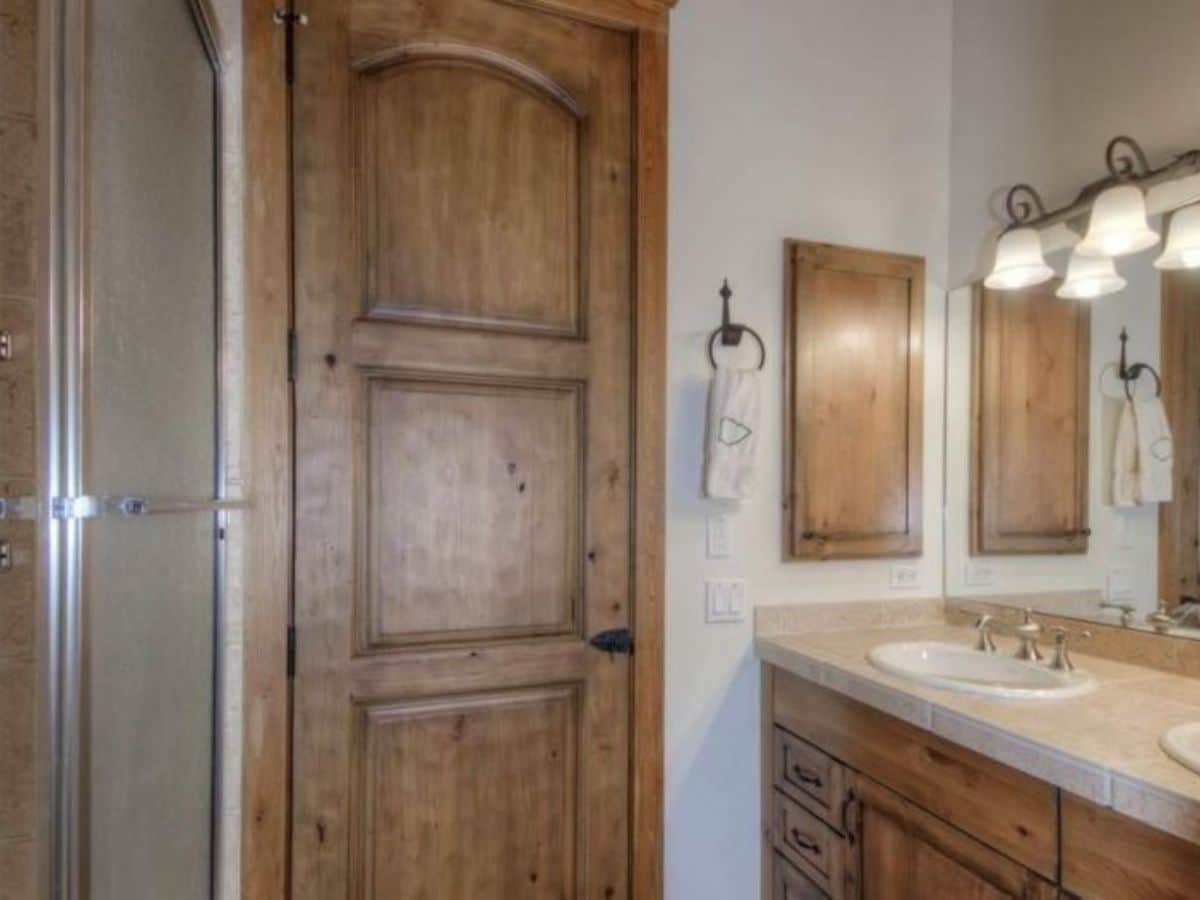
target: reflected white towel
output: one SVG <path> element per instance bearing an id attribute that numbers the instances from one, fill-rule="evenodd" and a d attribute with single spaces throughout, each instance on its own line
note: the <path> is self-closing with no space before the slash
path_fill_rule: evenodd
<path id="1" fill-rule="evenodd" d="M 1173 438 L 1163 403 L 1158 397 L 1139 399 L 1133 402 L 1137 441 L 1139 502 L 1144 503 L 1170 502 L 1172 498 L 1173 482 Z"/>
<path id="2" fill-rule="evenodd" d="M 760 411 L 761 377 L 757 370 L 718 368 L 710 385 L 706 450 L 705 490 L 708 497 L 716 499 L 739 500 L 748 498 L 753 487 Z"/>
<path id="3" fill-rule="evenodd" d="M 1114 505 L 1127 507 L 1149 503 L 1168 502 L 1172 499 L 1173 485 L 1173 439 L 1163 403 L 1157 398 L 1125 402 L 1120 416 L 1114 453 L 1113 498 Z"/>

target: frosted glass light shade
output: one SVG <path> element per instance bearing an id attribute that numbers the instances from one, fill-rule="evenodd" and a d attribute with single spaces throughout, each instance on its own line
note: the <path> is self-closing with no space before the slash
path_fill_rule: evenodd
<path id="1" fill-rule="evenodd" d="M 1172 218 L 1167 244 L 1163 254 L 1153 263 L 1159 270 L 1200 269 L 1200 205 L 1193 205 L 1177 212 Z"/>
<path id="2" fill-rule="evenodd" d="M 1128 183 L 1109 188 L 1101 193 L 1094 202 L 1087 234 L 1075 250 L 1083 256 L 1102 257 L 1118 257 L 1136 253 L 1154 246 L 1159 242 L 1159 236 L 1148 224 L 1145 197 L 1141 189 Z"/>
<path id="3" fill-rule="evenodd" d="M 1045 262 L 1040 236 L 1034 228 L 1022 227 L 1005 232 L 1000 238 L 997 246 L 995 263 L 992 271 L 984 281 L 985 287 L 996 290 L 1017 290 L 1043 283 L 1054 276 L 1054 270 Z"/>
<path id="4" fill-rule="evenodd" d="M 1068 299 L 1090 300 L 1117 292 L 1125 288 L 1128 282 L 1116 272 L 1112 259 L 1108 257 L 1093 257 L 1085 256 L 1076 251 L 1071 256 L 1068 265 L 1066 279 L 1056 292 L 1057 297 Z"/>

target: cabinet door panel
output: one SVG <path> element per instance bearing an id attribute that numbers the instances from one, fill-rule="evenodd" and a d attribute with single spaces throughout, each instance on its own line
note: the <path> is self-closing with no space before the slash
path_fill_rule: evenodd
<path id="1" fill-rule="evenodd" d="M 972 553 L 976 555 L 1031 553 L 1083 553 L 1088 549 L 1087 506 L 1090 338 L 1090 308 L 1083 302 L 1056 298 L 1053 284 L 1019 292 L 977 291 L 974 306 L 972 504 Z"/>
<path id="2" fill-rule="evenodd" d="M 860 805 L 855 834 L 860 844 L 859 876 L 862 900 L 1034 900 L 1050 900 L 1056 896 L 1056 889 L 1037 875 L 870 780 L 862 777 L 855 783 Z"/>
<path id="3" fill-rule="evenodd" d="M 799 560 L 916 555 L 921 551 L 922 355 L 921 342 L 924 308 L 924 261 L 919 258 L 789 240 L 787 295 L 787 388 L 785 548 L 788 556 Z"/>

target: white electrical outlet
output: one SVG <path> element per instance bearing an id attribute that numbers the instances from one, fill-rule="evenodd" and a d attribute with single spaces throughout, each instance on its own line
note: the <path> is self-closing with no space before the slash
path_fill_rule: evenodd
<path id="1" fill-rule="evenodd" d="M 995 570 L 992 566 L 985 563 L 972 561 L 966 564 L 965 571 L 965 585 L 973 587 L 980 587 L 993 586 L 995 582 Z"/>
<path id="2" fill-rule="evenodd" d="M 708 515 L 706 533 L 707 556 L 711 559 L 726 558 L 730 557 L 732 552 L 731 541 L 731 525 L 729 517 L 723 514 Z"/>
<path id="3" fill-rule="evenodd" d="M 913 590 L 920 588 L 920 570 L 918 566 L 910 564 L 892 564 L 890 571 L 890 586 L 892 590 Z"/>
<path id="4" fill-rule="evenodd" d="M 745 581 L 741 579 L 708 579 L 706 583 L 706 622 L 711 623 L 736 623 L 744 620 L 746 608 L 746 590 Z"/>

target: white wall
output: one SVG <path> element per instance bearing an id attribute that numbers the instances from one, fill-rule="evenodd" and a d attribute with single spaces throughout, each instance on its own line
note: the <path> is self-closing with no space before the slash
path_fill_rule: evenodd
<path id="1" fill-rule="evenodd" d="M 994 584 L 975 588 L 966 586 L 970 341 L 970 290 L 963 287 L 990 267 L 990 239 L 1004 223 L 1000 210 L 1005 190 L 1020 180 L 1035 185 L 1051 208 L 1070 202 L 1082 185 L 1105 175 L 1104 146 L 1117 134 L 1130 134 L 1141 142 L 1155 166 L 1200 142 L 1200 55 L 1195 52 L 1195 36 L 1200 33 L 1200 5 L 1193 0 L 1157 0 L 1148 6 L 1113 0 L 956 0 L 954 14 L 950 284 L 948 319 L 947 592 L 951 594 L 1091 589 L 1106 590 L 1109 569 L 1128 570 L 1139 605 L 1149 611 L 1157 601 L 1157 509 L 1118 511 L 1108 505 L 1112 433 L 1119 404 L 1107 398 L 1119 392 L 1119 384 L 1100 373 L 1118 358 L 1120 328 L 1129 328 L 1131 359 L 1159 363 L 1159 281 L 1149 252 L 1118 264 L 1130 285 L 1123 293 L 1097 300 L 1093 306 L 1092 337 L 1089 516 L 1093 534 L 1086 556 L 988 558 Z M 1054 254 L 1049 261 L 1062 272 L 1066 254 Z"/>
<path id="2" fill-rule="evenodd" d="M 790 236 L 921 255 L 927 258 L 924 545 L 919 594 L 939 595 L 941 570 L 943 316 L 949 218 L 951 0 L 889 5 L 872 0 L 756 0 L 748 5 L 721 0 L 684 0 L 672 16 L 670 229 L 668 567 L 666 738 L 667 756 L 666 896 L 672 900 L 734 900 L 755 897 L 759 878 L 759 673 L 752 646 L 752 624 L 713 626 L 704 624 L 704 579 L 716 576 L 745 577 L 752 606 L 888 596 L 889 562 L 789 563 L 781 562 L 783 240 Z M 708 368 L 704 343 L 720 317 L 718 288 L 726 275 L 735 289 L 734 315 L 763 334 L 768 353 L 759 486 L 754 498 L 732 513 L 734 550 L 731 559 L 707 561 L 704 550 L 705 516 L 720 507 L 702 498 L 700 484 Z"/>

